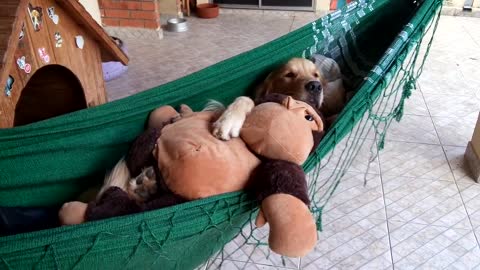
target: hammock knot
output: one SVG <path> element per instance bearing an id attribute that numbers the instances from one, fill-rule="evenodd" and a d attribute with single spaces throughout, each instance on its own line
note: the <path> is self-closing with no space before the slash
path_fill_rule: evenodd
<path id="1" fill-rule="evenodd" d="M 383 131 L 380 135 L 379 141 L 377 146 L 378 150 L 383 150 L 385 145 L 385 137 L 386 133 L 384 132 Z"/>
<path id="2" fill-rule="evenodd" d="M 322 214 L 323 206 L 322 206 L 316 209 L 318 210 L 314 211 L 318 213 L 318 218 L 317 216 L 316 223 L 317 231 L 321 232 L 323 231 L 322 222 Z"/>
<path id="3" fill-rule="evenodd" d="M 416 81 L 414 77 L 413 76 L 409 76 L 409 77 L 406 81 L 403 88 L 402 98 L 409 98 L 412 94 L 412 90 L 416 89 Z"/>

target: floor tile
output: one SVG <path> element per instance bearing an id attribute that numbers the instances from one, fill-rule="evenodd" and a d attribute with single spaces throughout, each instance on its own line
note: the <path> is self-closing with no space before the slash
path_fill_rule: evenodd
<path id="1" fill-rule="evenodd" d="M 315 250 L 301 260 L 301 269 L 369 269 L 369 267 L 376 267 L 371 269 L 386 269 L 391 268 L 392 263 L 390 256 L 386 220 L 368 219 L 357 220 L 351 219 L 348 215 L 331 222 L 327 220 L 323 232 L 319 234 L 319 240 Z"/>
<path id="2" fill-rule="evenodd" d="M 448 180 L 453 181 L 454 179 L 442 147 L 438 145 L 433 145 L 412 143 L 387 141 L 385 145 L 385 149 L 380 152 L 380 165 L 383 177 L 393 178 L 401 176 L 405 177 L 422 178 L 444 180 Z"/>
<path id="3" fill-rule="evenodd" d="M 268 241 L 268 223 L 265 227 L 259 228 L 255 228 L 255 225 L 252 223 L 244 227 L 241 234 L 240 234 L 226 245 L 225 246 L 222 252 L 212 258 L 214 260 L 224 259 L 234 261 L 237 265 L 242 263 L 250 263 L 273 267 L 288 268 L 297 268 L 300 262 L 299 258 L 295 258 L 283 257 L 271 251 L 266 244 Z M 259 243 L 263 243 L 263 245 L 258 245 Z"/>
<path id="4" fill-rule="evenodd" d="M 432 57 L 427 59 L 427 63 L 429 68 L 424 70 L 418 81 L 421 87 L 423 93 L 428 94 L 442 95 L 450 97 L 453 95 L 466 95 L 470 96 L 474 94 L 476 90 L 474 86 L 466 82 L 460 69 L 458 64 L 453 63 L 457 60 L 447 58 L 443 60 L 437 59 L 432 59 Z"/>
<path id="5" fill-rule="evenodd" d="M 290 31 L 293 31 L 306 25 L 318 19 L 317 17 L 312 14 L 311 16 L 295 16 L 293 21 L 291 27 Z"/>
<path id="6" fill-rule="evenodd" d="M 464 159 L 464 155 L 466 150 L 466 147 L 443 146 L 449 163 L 456 181 L 461 182 L 473 183 L 474 181 L 472 177 L 470 176 L 470 172 Z"/>
<path id="7" fill-rule="evenodd" d="M 464 202 L 466 207 L 467 212 L 471 221 L 473 228 L 478 239 L 480 239 L 480 184 L 472 182 L 459 182 L 458 185 L 460 191 Z"/>
<path id="8" fill-rule="evenodd" d="M 338 219 L 346 215 L 353 217 L 366 218 L 385 219 L 385 208 L 380 177 L 379 175 L 371 174 L 366 175 L 353 172 L 346 172 L 336 189 L 334 194 L 325 207 L 323 214 L 331 219 Z M 364 187 L 365 177 L 367 177 L 366 185 Z"/>
<path id="9" fill-rule="evenodd" d="M 434 144 L 439 144 L 439 140 L 434 126 L 432 120 L 429 116 L 404 115 L 400 122 L 392 121 L 386 139 L 391 140 L 409 142 L 423 143 Z"/>
<path id="10" fill-rule="evenodd" d="M 252 263 L 247 263 L 238 261 L 226 260 L 216 260 L 212 262 L 205 268 L 197 269 L 198 270 L 211 270 L 215 269 L 228 270 L 237 270 L 235 269 L 241 270 L 239 269 L 246 270 L 265 270 L 286 269 L 296 269 L 294 268 L 284 268 L 265 265 Z"/>
<path id="11" fill-rule="evenodd" d="M 371 138 L 367 139 L 368 133 L 372 134 L 373 125 L 371 120 L 369 120 L 366 113 L 353 129 L 340 141 L 336 144 L 334 149 L 327 154 L 320 162 L 320 168 L 339 171 L 346 170 L 360 172 L 379 173 L 379 169 L 376 149 L 377 149 L 375 141 Z"/>
<path id="12" fill-rule="evenodd" d="M 475 41 L 471 36 L 461 24 L 459 18 L 461 17 L 443 16 L 440 19 L 439 25 L 432 45 L 430 54 L 431 58 L 435 58 L 445 56 L 467 56 L 474 52 L 478 49 L 478 45 Z M 455 49 L 452 49 L 452 44 L 455 44 Z"/>
<path id="13" fill-rule="evenodd" d="M 472 115 L 477 115 L 480 110 L 480 103 L 477 99 L 472 96 L 457 96 L 434 94 L 424 94 L 425 101 L 430 112 L 432 117 L 468 117 Z M 426 88 L 422 86 L 422 92 Z"/>
<path id="14" fill-rule="evenodd" d="M 477 19 L 479 18 L 458 17 L 457 20 L 464 29 L 469 35 L 472 39 L 477 45 L 480 49 L 480 20 Z"/>
<path id="15" fill-rule="evenodd" d="M 477 268 L 480 264 L 480 252 L 474 235 L 471 229 L 461 229 L 402 222 L 393 221 L 389 221 L 389 226 L 391 239 L 393 258 L 395 269 L 449 269 L 455 267 L 462 269 L 472 269 Z"/>
<path id="16" fill-rule="evenodd" d="M 434 179 L 427 179 L 400 177 L 383 177 L 387 216 L 390 221 L 399 221 L 430 225 L 459 228 L 470 228 L 470 223 L 457 187 L 455 183 L 451 181 L 445 181 Z"/>
<path id="17" fill-rule="evenodd" d="M 410 97 L 406 99 L 405 104 L 404 115 L 409 115 L 430 116 L 422 93 L 419 87 L 416 90 L 412 91 L 412 95 Z"/>
<path id="18" fill-rule="evenodd" d="M 433 117 L 432 119 L 435 125 L 435 128 L 438 133 L 439 138 L 442 145 L 457 146 L 467 146 L 468 142 L 472 139 L 473 132 L 478 118 L 478 114 L 473 113 L 463 117 Z"/>
<path id="19" fill-rule="evenodd" d="M 215 63 L 256 47 L 281 36 L 289 32 L 294 17 L 248 16 L 239 14 L 220 15 L 216 20 L 205 20 L 193 17 L 189 17 L 189 31 L 182 33 L 172 33 L 164 30 L 164 38 L 156 43 L 142 41 L 130 36 L 121 36 L 127 46 L 130 57 L 129 70 L 119 78 L 106 83 L 109 100 L 113 100 L 128 96 L 179 78 L 192 73 Z"/>

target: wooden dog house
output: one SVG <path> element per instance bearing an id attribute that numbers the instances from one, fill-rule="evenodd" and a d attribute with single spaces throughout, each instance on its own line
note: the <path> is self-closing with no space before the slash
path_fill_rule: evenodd
<path id="1" fill-rule="evenodd" d="M 0 5 L 0 85 L 2 89 L 0 96 L 0 129 L 27 124 L 81 109 L 105 103 L 107 99 L 102 72 L 102 61 L 118 61 L 126 65 L 128 58 L 105 31 L 96 22 L 77 0 L 1 0 Z"/>

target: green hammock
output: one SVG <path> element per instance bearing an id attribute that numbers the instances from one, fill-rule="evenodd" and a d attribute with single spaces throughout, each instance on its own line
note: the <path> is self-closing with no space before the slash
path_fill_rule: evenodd
<path id="1" fill-rule="evenodd" d="M 106 171 L 111 168 L 126 151 L 130 142 L 142 131 L 148 114 L 151 110 L 164 104 L 178 105 L 184 103 L 191 105 L 193 109 L 200 109 L 210 98 L 227 103 L 238 96 L 247 94 L 272 68 L 294 56 L 310 57 L 317 53 L 332 57 L 340 64 L 348 87 L 356 88 L 356 93 L 315 152 L 303 166 L 309 173 L 309 191 L 313 203 L 311 209 L 318 221 L 317 225 L 321 231 L 321 212 L 346 170 L 352 163 L 370 130 L 374 130 L 371 148 L 371 159 L 383 147 L 385 132 L 393 119 L 401 120 L 404 101 L 414 88 L 424 62 L 418 55 L 427 55 L 431 42 L 430 36 L 426 44 L 422 41 L 437 25 L 442 0 L 358 0 L 348 6 L 267 44 L 175 81 L 118 101 L 18 128 L 0 130 L 0 206 L 42 206 L 57 205 L 73 199 L 87 188 L 101 182 Z M 257 209 L 255 202 L 243 192 L 236 192 L 134 215 L 0 238 L 0 269 L 121 269 L 125 268 L 148 269 L 192 269 L 202 264 L 209 258 L 225 258 L 234 253 L 222 247 L 235 237 L 244 239 L 241 245 L 264 246 L 264 241 L 250 223 Z"/>

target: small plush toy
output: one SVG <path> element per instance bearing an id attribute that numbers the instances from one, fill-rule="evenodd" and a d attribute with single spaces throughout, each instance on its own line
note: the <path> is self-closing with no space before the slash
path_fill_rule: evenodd
<path id="1" fill-rule="evenodd" d="M 110 187 L 95 201 L 87 205 L 79 202 L 66 203 L 60 211 L 60 218 L 63 224 L 77 224 L 85 221 L 100 219 L 150 210 L 233 191 L 246 190 L 253 193 L 261 204 L 255 224 L 260 227 L 266 223 L 270 224 L 269 247 L 276 253 L 291 257 L 300 257 L 306 255 L 315 245 L 317 238 L 315 221 L 309 210 L 306 177 L 301 165 L 318 143 L 323 133 L 323 121 L 317 112 L 308 104 L 280 94 L 272 94 L 263 99 L 259 105 L 255 106 L 246 119 L 239 138 L 234 138 L 228 141 L 217 140 L 211 133 L 211 126 L 219 116 L 219 112 L 211 111 L 193 112 L 184 105 L 178 114 L 172 107 L 164 106 L 154 111 L 150 116 L 148 129 L 133 142 L 125 161 L 131 175 L 138 175 L 144 167 L 153 166 L 157 177 L 158 192 L 144 202 L 132 199 L 125 191 L 118 187 Z"/>

